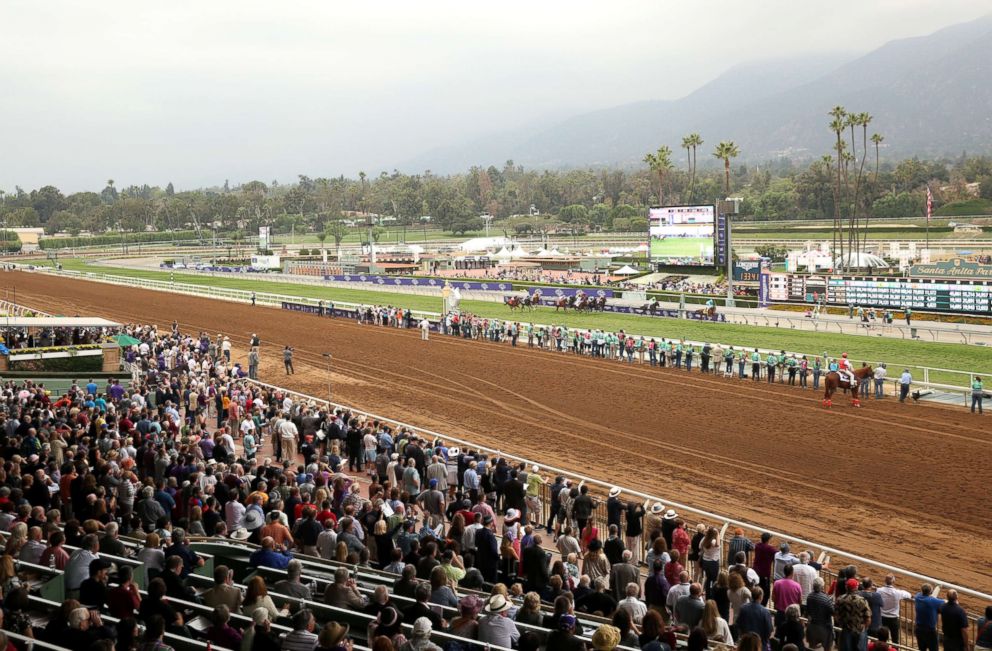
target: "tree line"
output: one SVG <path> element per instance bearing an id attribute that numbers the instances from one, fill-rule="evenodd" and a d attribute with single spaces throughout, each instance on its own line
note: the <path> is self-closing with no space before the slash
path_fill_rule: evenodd
<path id="1" fill-rule="evenodd" d="M 178 192 L 172 186 L 133 185 L 119 189 L 112 179 L 98 192 L 88 191 L 66 194 L 52 184 L 32 190 L 0 191 L 0 227 L 43 227 L 48 234 L 63 232 L 71 234 L 199 229 L 207 238 L 212 231 L 254 234 L 259 226 L 272 226 L 275 232 L 306 231 L 330 234 L 345 233 L 342 221 L 372 214 L 394 218 L 397 227 L 421 227 L 429 215 L 431 226 L 457 233 L 481 228 L 480 214 L 494 215 L 497 228 L 519 232 L 557 228 L 645 231 L 647 206 L 663 203 L 712 203 L 728 196 L 742 197 L 742 219 L 798 219 L 853 220 L 852 226 L 863 228 L 869 218 L 923 216 L 926 186 L 932 187 L 936 205 L 973 198 L 976 182 L 983 198 L 992 200 L 992 158 L 963 155 L 956 159 L 886 161 L 879 142 L 855 142 L 856 151 L 847 148 L 847 138 L 842 136 L 841 157 L 829 156 L 801 164 L 783 158 L 760 164 L 735 164 L 739 149 L 732 141 L 718 141 L 708 158 L 718 164 L 696 169 L 697 151 L 705 144 L 700 134 L 690 134 L 681 143 L 686 152 L 684 164 L 676 163 L 667 145 L 646 157 L 644 169 L 530 170 L 508 160 L 503 166 L 474 167 L 464 173 L 451 175 L 388 173 L 370 176 L 361 171 L 356 178 L 311 178 L 301 174 L 295 183 L 253 181 Z M 869 166 L 863 159 L 870 149 L 876 156 Z"/>

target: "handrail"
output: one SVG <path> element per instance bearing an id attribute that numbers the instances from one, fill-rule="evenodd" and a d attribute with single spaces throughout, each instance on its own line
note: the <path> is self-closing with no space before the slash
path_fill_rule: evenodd
<path id="1" fill-rule="evenodd" d="M 833 547 L 747 522 L 687 505 L 671 499 L 654 495 L 637 490 L 621 487 L 624 493 L 646 500 L 660 502 L 711 520 L 723 522 L 725 526 L 737 526 L 756 531 L 765 531 L 778 538 L 789 540 L 801 545 L 818 549 L 826 553 L 838 555 L 860 563 L 864 563 L 880 569 L 934 584 L 946 589 L 954 589 L 961 593 L 987 601 L 992 601 L 992 595 L 947 581 L 862 556 L 843 551 Z M 578 479 L 588 484 L 609 490 L 616 485 L 538 461 L 512 454 L 471 441 L 440 433 L 384 416 L 297 392 L 287 388 L 248 378 L 248 382 L 267 389 L 294 395 L 306 400 L 323 404 L 336 409 L 344 409 L 369 418 L 391 423 L 401 428 L 422 434 L 429 438 L 450 442 L 500 456 L 530 465 L 538 465 L 544 470 Z"/>

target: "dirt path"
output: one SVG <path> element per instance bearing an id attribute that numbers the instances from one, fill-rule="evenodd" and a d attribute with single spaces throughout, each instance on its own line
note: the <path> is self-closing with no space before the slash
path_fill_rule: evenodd
<path id="1" fill-rule="evenodd" d="M 278 310 L 18 272 L 9 276 L 25 304 L 55 313 L 99 315 L 124 321 L 170 323 L 175 317 L 187 330 L 229 333 L 238 343 L 256 331 L 263 341 L 263 355 L 277 361 L 283 344 L 296 346 L 296 376 L 268 375 L 262 379 L 318 396 L 327 394 L 325 351 L 333 352 L 332 396 L 337 401 L 557 465 L 755 523 L 992 593 L 988 524 L 992 519 L 988 458 L 992 448 L 987 422 L 958 409 L 871 401 L 860 411 L 842 405 L 826 412 L 811 391 L 676 372 L 438 336 L 422 343 L 417 332 L 384 328 Z"/>

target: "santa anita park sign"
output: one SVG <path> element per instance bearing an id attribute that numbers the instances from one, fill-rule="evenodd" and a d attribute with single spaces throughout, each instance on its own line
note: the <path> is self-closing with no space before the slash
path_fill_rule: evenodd
<path id="1" fill-rule="evenodd" d="M 910 268 L 909 276 L 924 278 L 928 277 L 939 278 L 980 279 L 987 279 L 992 280 L 992 265 L 983 265 L 959 259 L 954 259 L 949 261 L 923 265 L 915 265 Z"/>

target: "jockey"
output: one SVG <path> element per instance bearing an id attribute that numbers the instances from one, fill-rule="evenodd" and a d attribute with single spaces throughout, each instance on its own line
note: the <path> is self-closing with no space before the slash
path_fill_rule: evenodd
<path id="1" fill-rule="evenodd" d="M 838 362 L 838 371 L 841 380 L 847 381 L 849 385 L 853 386 L 855 381 L 854 370 L 852 365 L 848 358 L 848 355 L 845 351 Z"/>
<path id="2" fill-rule="evenodd" d="M 708 309 L 713 309 L 715 308 L 715 304 L 713 299 L 711 298 L 707 300 L 705 304 Z"/>

